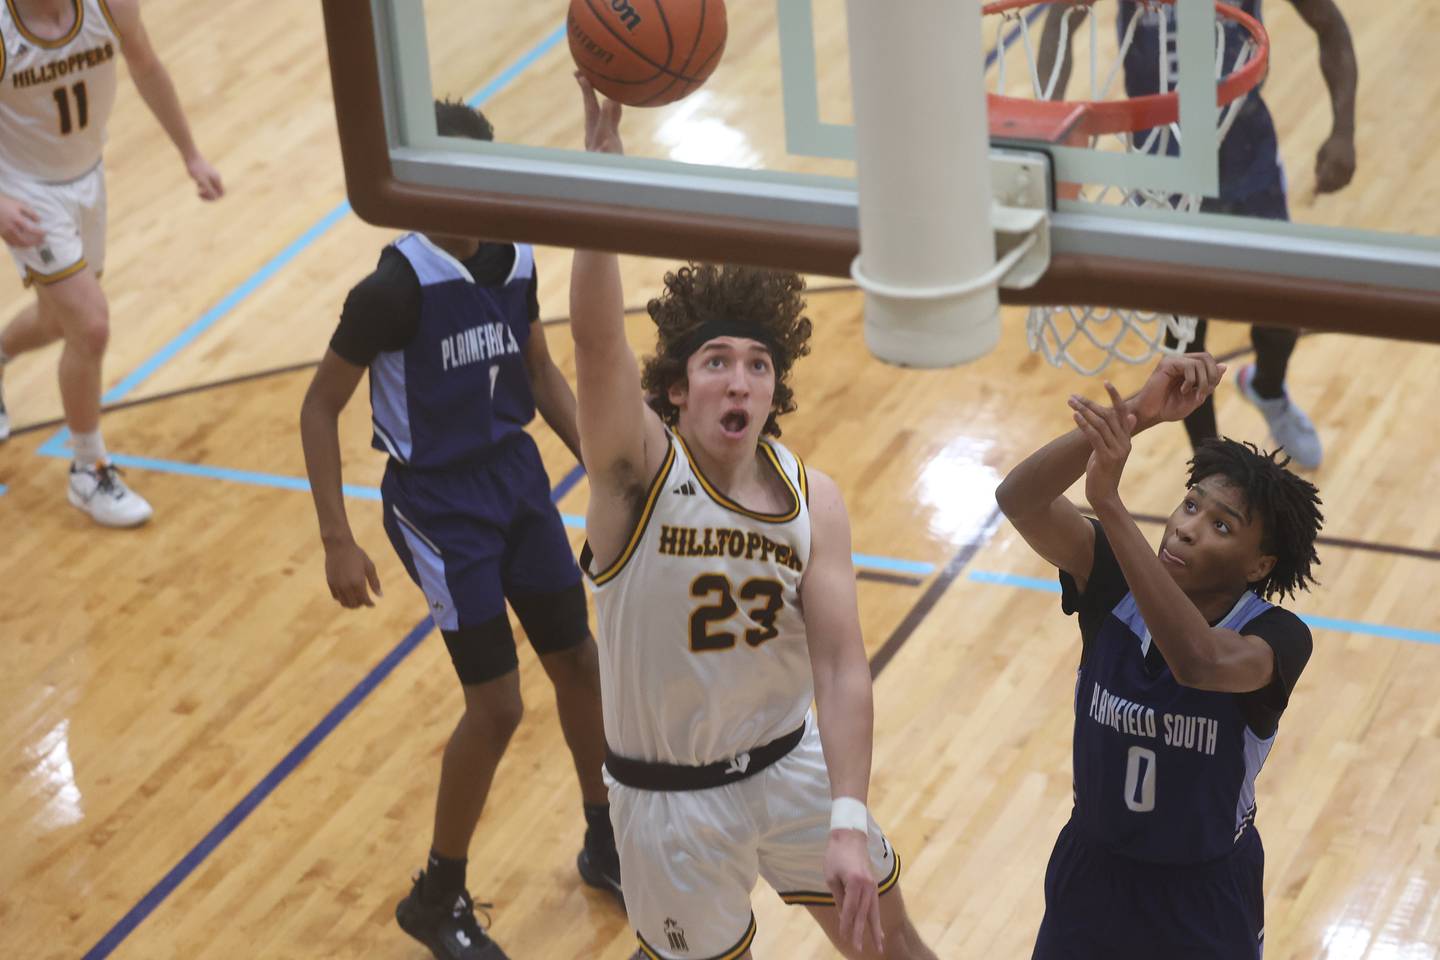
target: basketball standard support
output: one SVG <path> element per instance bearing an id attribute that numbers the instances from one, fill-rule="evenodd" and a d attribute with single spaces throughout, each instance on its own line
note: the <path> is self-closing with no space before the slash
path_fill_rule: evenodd
<path id="1" fill-rule="evenodd" d="M 980 12 L 979 3 L 950 0 L 906 0 L 902 3 L 847 0 L 860 208 L 860 252 L 852 267 L 853 278 L 866 293 L 865 330 L 867 346 L 882 360 L 908 366 L 937 367 L 967 362 L 988 353 L 998 342 L 1000 325 Z"/>

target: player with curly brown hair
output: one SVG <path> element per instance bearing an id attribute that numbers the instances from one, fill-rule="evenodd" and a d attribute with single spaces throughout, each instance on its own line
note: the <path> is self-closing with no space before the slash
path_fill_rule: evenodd
<path id="1" fill-rule="evenodd" d="M 615 255 L 577 250 L 572 271 L 571 327 L 576 349 L 579 432 L 591 489 L 582 566 L 593 581 L 598 618 L 607 779 L 629 918 L 638 935 L 640 958 L 748 957 L 756 929 L 749 893 L 760 875 L 789 903 L 804 905 L 846 957 L 933 958 L 906 917 L 898 885 L 899 859 L 866 808 L 872 749 L 873 708 L 870 675 L 859 624 L 848 517 L 837 487 L 778 442 L 778 417 L 796 408 L 787 378 L 811 336 L 800 277 L 749 268 L 692 264 L 666 275 L 664 292 L 648 306 L 659 333 L 656 354 L 641 369 L 626 339 L 618 263 Z M 588 149 L 619 153 L 619 105 L 599 100 L 583 79 Z"/>

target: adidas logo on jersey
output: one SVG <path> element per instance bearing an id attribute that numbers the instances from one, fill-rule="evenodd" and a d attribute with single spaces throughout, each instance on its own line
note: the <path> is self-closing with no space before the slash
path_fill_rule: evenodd
<path id="1" fill-rule="evenodd" d="M 693 482 L 688 480 L 680 485 L 672 489 L 672 493 L 679 495 L 689 496 L 693 496 L 697 494 L 697 490 Z"/>

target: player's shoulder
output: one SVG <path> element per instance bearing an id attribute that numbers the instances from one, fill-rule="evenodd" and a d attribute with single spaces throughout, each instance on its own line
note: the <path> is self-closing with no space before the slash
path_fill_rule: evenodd
<path id="1" fill-rule="evenodd" d="M 1278 605 L 1272 605 L 1247 622 L 1242 630 L 1244 634 L 1260 637 L 1273 645 L 1279 643 L 1309 650 L 1313 645 L 1313 638 L 1309 627 L 1298 615 Z"/>
<path id="2" fill-rule="evenodd" d="M 117 29 L 123 33 L 139 21 L 140 13 L 140 0 L 96 0 L 99 5 Z"/>

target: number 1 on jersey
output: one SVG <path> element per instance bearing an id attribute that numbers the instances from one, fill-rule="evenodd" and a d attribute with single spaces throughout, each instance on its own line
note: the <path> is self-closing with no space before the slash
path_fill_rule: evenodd
<path id="1" fill-rule="evenodd" d="M 68 88 L 61 86 L 55 89 L 53 95 L 59 111 L 60 134 L 69 135 L 73 129 L 84 129 L 88 123 L 88 98 L 84 80 Z M 77 122 L 72 126 L 72 114 L 70 104 L 70 96 L 72 92 L 75 100 L 75 118 Z"/>

